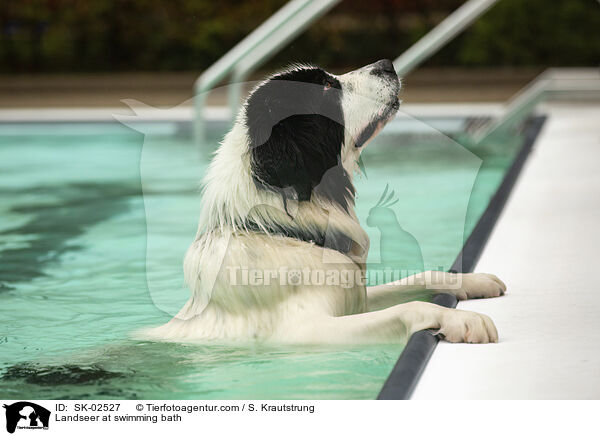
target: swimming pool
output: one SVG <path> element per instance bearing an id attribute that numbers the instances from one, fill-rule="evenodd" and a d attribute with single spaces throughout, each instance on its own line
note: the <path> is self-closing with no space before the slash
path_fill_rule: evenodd
<path id="1" fill-rule="evenodd" d="M 139 125 L 139 132 L 118 123 L 0 123 L 0 326 L 0 398 L 127 399 L 331 398 L 350 399 L 375 398 L 402 349 L 399 345 L 308 347 L 289 347 L 260 344 L 245 346 L 152 343 L 133 340 L 129 334 L 140 327 L 165 323 L 189 296 L 183 284 L 181 264 L 184 253 L 195 234 L 200 205 L 198 185 L 224 126 L 214 127 L 206 144 L 195 146 L 186 123 L 164 122 Z M 446 119 L 434 125 L 452 132 L 452 139 L 431 127 L 429 122 L 400 117 L 369 145 L 363 156 L 365 175 L 357 178 L 357 212 L 372 241 L 369 257 L 369 271 L 393 272 L 399 263 L 408 268 L 449 269 L 523 142 L 519 134 L 475 145 L 462 130 L 467 121 L 459 118 Z M 387 186 L 399 200 L 386 215 L 378 212 L 375 207 Z M 415 256 L 414 244 L 404 244 L 406 234 L 413 235 L 422 258 Z M 369 275 L 370 281 L 380 281 L 380 275 Z"/>

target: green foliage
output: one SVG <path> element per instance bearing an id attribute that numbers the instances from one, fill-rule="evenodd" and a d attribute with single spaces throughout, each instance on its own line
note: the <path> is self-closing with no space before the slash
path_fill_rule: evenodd
<path id="1" fill-rule="evenodd" d="M 475 24 L 457 43 L 457 63 L 464 65 L 556 66 L 563 65 L 597 65 L 600 60 L 600 4 L 592 0 L 554 0 L 550 2 L 546 0 L 502 0 L 485 16 Z"/>
<path id="2" fill-rule="evenodd" d="M 207 67 L 284 4 L 285 0 L 236 1 L 182 0 L 4 0 L 0 8 L 0 70 L 4 72 L 160 70 L 201 70 Z M 438 66 L 507 66 L 596 65 L 600 57 L 600 5 L 594 0 L 502 0 L 462 35 L 430 60 L 427 64 Z M 268 69 L 293 61 L 318 63 L 333 69 L 363 64 L 384 57 L 393 58 L 411 45 L 460 4 L 461 0 L 345 0 L 269 62 Z"/>

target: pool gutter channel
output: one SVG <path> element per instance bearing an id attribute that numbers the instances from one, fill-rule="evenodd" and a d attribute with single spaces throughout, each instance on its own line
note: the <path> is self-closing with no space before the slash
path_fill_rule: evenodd
<path id="1" fill-rule="evenodd" d="M 525 138 L 522 146 L 499 186 L 453 264 L 450 271 L 466 273 L 471 272 L 476 264 L 502 211 L 538 135 L 546 119 L 545 115 L 528 118 L 524 128 Z M 379 393 L 377 399 L 384 400 L 401 400 L 410 398 L 440 339 L 428 330 L 422 330 L 412 335 Z M 458 302 L 454 295 L 445 294 L 438 294 L 433 298 L 432 302 L 444 307 L 455 308 Z"/>

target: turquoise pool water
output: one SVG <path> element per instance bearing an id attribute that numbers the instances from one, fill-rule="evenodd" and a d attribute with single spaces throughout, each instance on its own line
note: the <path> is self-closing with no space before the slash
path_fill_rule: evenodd
<path id="1" fill-rule="evenodd" d="M 287 347 L 258 344 L 241 347 L 140 342 L 130 338 L 130 333 L 140 327 L 165 323 L 187 298 L 188 292 L 183 285 L 181 264 L 184 252 L 194 236 L 200 204 L 198 186 L 221 131 L 216 128 L 207 144 L 198 148 L 176 123 L 141 124 L 137 131 L 117 123 L 77 124 L 0 124 L 0 398 L 222 399 L 229 398 L 375 398 L 402 349 L 399 345 L 348 347 Z M 394 132 L 381 135 L 363 154 L 366 176 L 356 178 L 358 215 L 371 237 L 370 270 L 380 270 L 400 263 L 437 269 L 449 268 L 515 155 L 521 140 L 514 136 L 474 147 L 466 135 L 455 136 L 462 145 L 427 127 L 407 135 L 400 124 Z M 386 215 L 373 209 L 388 184 L 398 201 Z M 405 244 L 407 233 L 416 241 L 423 261 L 414 257 L 415 244 Z"/>

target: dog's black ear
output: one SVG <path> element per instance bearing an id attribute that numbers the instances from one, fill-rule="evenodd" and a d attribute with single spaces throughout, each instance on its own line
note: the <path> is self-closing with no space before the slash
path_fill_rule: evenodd
<path id="1" fill-rule="evenodd" d="M 326 180 L 326 186 L 316 190 L 324 195 L 331 196 L 333 201 L 340 202 L 347 208 L 348 187 L 349 179 L 342 168 L 333 170 L 340 165 L 340 156 L 345 134 L 343 123 L 343 114 L 340 103 L 342 91 L 323 85 L 322 71 L 311 76 L 288 75 L 274 78 L 266 82 L 251 95 L 246 106 L 246 123 L 248 128 L 253 176 L 258 187 L 279 192 L 285 197 L 305 201 L 310 200 L 312 192 Z M 330 177 L 342 175 L 342 182 L 337 185 Z"/>

